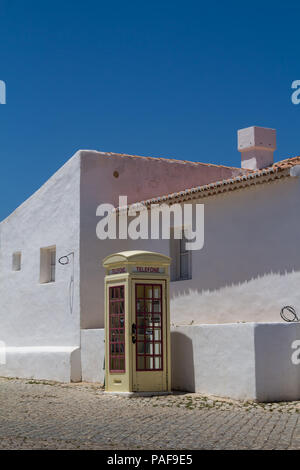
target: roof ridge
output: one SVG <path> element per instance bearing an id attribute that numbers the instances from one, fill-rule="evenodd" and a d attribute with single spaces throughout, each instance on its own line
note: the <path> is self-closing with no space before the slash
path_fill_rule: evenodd
<path id="1" fill-rule="evenodd" d="M 108 157 L 114 156 L 127 157 L 135 158 L 139 158 L 158 161 L 161 160 L 169 162 L 188 163 L 194 164 L 197 165 L 202 165 L 221 168 L 225 168 L 237 170 L 242 171 L 251 172 L 254 170 L 244 169 L 238 167 L 219 164 L 210 163 L 187 160 L 184 160 L 176 159 L 172 157 L 155 157 L 151 156 L 133 155 L 124 153 L 110 152 L 105 152 L 96 150 L 95 152 L 96 152 Z M 88 151 L 90 150 L 85 150 Z"/>
<path id="2" fill-rule="evenodd" d="M 289 157 L 287 158 L 274 163 L 273 166 L 274 167 L 288 167 L 292 166 L 299 161 L 300 164 L 300 156 L 296 156 L 294 157 Z"/>

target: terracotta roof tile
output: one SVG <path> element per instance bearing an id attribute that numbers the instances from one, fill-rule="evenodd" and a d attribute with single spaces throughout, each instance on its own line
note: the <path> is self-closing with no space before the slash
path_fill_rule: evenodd
<path id="1" fill-rule="evenodd" d="M 143 201 L 137 203 L 147 206 L 164 201 L 170 204 L 181 201 L 205 197 L 228 191 L 247 187 L 257 183 L 262 183 L 268 181 L 272 181 L 289 175 L 289 169 L 296 165 L 300 165 L 300 156 L 289 158 L 275 163 L 270 167 L 259 170 L 252 170 L 247 174 L 215 182 L 201 186 L 189 188 L 183 191 L 173 193 L 164 195 Z"/>
<path id="2" fill-rule="evenodd" d="M 284 160 L 274 163 L 273 167 L 278 168 L 290 168 L 296 165 L 300 164 L 300 156 L 295 156 L 297 157 L 288 158 Z"/>

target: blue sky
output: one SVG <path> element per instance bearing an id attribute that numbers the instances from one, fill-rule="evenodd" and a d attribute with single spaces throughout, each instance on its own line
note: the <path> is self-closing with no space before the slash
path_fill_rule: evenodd
<path id="1" fill-rule="evenodd" d="M 236 131 L 240 128 L 255 125 L 277 128 L 278 149 L 275 155 L 276 160 L 300 154 L 300 106 L 291 103 L 291 82 L 300 78 L 299 35 L 300 11 L 299 2 L 241 1 L 216 2 L 148 0 L 143 1 L 59 0 L 0 0 L 0 79 L 7 83 L 7 105 L 0 105 L 0 121 L 1 193 L 0 220 L 6 216 L 45 182 L 79 148 L 143 155 L 169 157 L 239 166 L 241 157 L 236 149 Z"/>

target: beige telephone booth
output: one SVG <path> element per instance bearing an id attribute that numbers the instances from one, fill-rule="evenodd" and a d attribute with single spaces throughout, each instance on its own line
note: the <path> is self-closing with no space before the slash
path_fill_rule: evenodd
<path id="1" fill-rule="evenodd" d="M 125 251 L 108 256 L 103 261 L 103 265 L 106 269 L 105 284 L 105 341 L 106 345 L 105 354 L 106 375 L 105 382 L 107 392 L 167 392 L 171 390 L 170 343 L 169 279 L 170 258 L 158 253 L 143 251 Z"/>

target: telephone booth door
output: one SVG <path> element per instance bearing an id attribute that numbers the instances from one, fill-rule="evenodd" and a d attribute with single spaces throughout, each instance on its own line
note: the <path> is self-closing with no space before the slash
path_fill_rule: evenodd
<path id="1" fill-rule="evenodd" d="M 133 301 L 132 306 L 132 340 L 133 344 L 132 351 L 132 387 L 133 391 L 163 391 L 168 390 L 168 384 L 167 343 L 166 286 L 166 281 L 153 280 L 136 280 L 132 282 L 132 297 Z"/>

